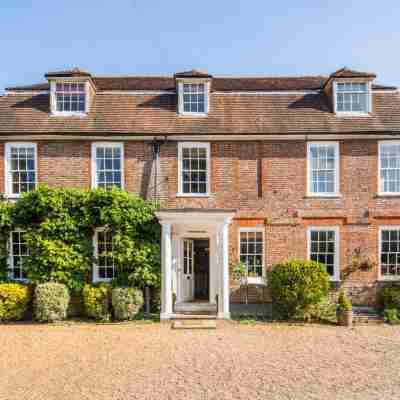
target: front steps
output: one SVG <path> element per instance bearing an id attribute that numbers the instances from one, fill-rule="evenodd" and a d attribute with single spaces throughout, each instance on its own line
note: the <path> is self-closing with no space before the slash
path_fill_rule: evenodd
<path id="1" fill-rule="evenodd" d="M 175 304 L 174 309 L 174 313 L 179 314 L 184 314 L 188 315 L 192 314 L 201 315 L 213 315 L 217 313 L 217 308 L 216 304 L 205 302 L 181 302 Z"/>
<path id="2" fill-rule="evenodd" d="M 216 320 L 217 308 L 215 304 L 204 302 L 188 302 L 186 303 L 176 303 L 174 309 L 174 313 L 171 317 L 172 322 L 171 329 L 216 329 Z"/>
<path id="3" fill-rule="evenodd" d="M 379 324 L 384 323 L 384 320 L 382 316 L 373 308 L 372 307 L 354 306 L 353 309 L 353 323 L 356 324 Z"/>

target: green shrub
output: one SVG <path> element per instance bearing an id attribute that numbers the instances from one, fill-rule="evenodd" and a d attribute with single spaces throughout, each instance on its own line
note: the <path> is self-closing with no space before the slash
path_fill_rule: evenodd
<path id="1" fill-rule="evenodd" d="M 395 309 L 385 309 L 384 312 L 384 316 L 385 322 L 386 322 L 392 325 L 396 325 L 400 324 L 399 314 L 398 310 L 394 308 Z"/>
<path id="2" fill-rule="evenodd" d="M 112 290 L 112 303 L 114 314 L 115 319 L 120 321 L 127 320 L 133 320 L 137 315 L 144 303 L 143 294 L 141 290 L 136 288 L 119 287 Z"/>
<path id="3" fill-rule="evenodd" d="M 327 322 L 336 323 L 336 304 L 329 300 L 329 298 L 324 298 L 316 304 L 310 305 L 306 311 L 297 315 L 296 314 L 296 319 L 300 319 L 310 321 Z"/>
<path id="4" fill-rule="evenodd" d="M 22 229 L 30 255 L 24 262 L 24 268 L 30 281 L 34 283 L 57 282 L 65 284 L 73 295 L 81 292 L 96 260 L 93 254 L 93 233 L 96 228 L 110 228 L 113 233 L 113 257 L 117 272 L 117 277 L 120 285 L 139 287 L 159 285 L 161 272 L 160 251 L 160 226 L 155 216 L 156 204 L 121 190 L 106 191 L 102 189 L 89 190 L 66 188 L 52 188 L 41 184 L 38 189 L 24 194 L 15 202 L 0 202 L 0 281 L 7 281 L 7 244 L 10 232 L 16 228 Z"/>
<path id="5" fill-rule="evenodd" d="M 352 303 L 350 299 L 343 290 L 339 293 L 337 309 L 340 312 L 348 311 L 352 311 Z"/>
<path id="6" fill-rule="evenodd" d="M 70 299 L 68 288 L 62 284 L 54 282 L 48 282 L 46 283 L 38 284 L 35 289 L 34 308 L 34 316 L 37 321 L 46 322 L 51 322 L 63 320 L 67 317 L 67 311 Z"/>
<path id="7" fill-rule="evenodd" d="M 378 303 L 382 305 L 384 309 L 399 309 L 400 311 L 400 286 L 387 286 L 389 287 L 385 287 L 378 292 Z"/>
<path id="8" fill-rule="evenodd" d="M 83 291 L 83 295 L 84 303 L 86 314 L 89 317 L 99 321 L 109 321 L 111 318 L 111 310 L 110 306 L 111 296 L 111 285 L 106 283 L 102 283 L 98 284 L 90 285 L 85 285 Z"/>
<path id="9" fill-rule="evenodd" d="M 161 310 L 161 288 L 159 287 L 151 287 L 150 290 L 150 308 L 152 313 L 159 313 Z"/>
<path id="10" fill-rule="evenodd" d="M 16 283 L 5 283 L 0 285 L 0 321 L 19 320 L 23 318 L 27 311 L 30 300 L 30 292 L 29 288 L 25 285 L 20 284 Z"/>
<path id="11" fill-rule="evenodd" d="M 311 306 L 317 304 L 327 297 L 330 284 L 330 278 L 324 265 L 313 261 L 297 260 L 291 260 L 275 265 L 269 275 L 268 283 L 274 305 L 274 310 L 278 312 L 279 316 L 283 318 L 296 318 L 296 316 L 306 314 Z"/>

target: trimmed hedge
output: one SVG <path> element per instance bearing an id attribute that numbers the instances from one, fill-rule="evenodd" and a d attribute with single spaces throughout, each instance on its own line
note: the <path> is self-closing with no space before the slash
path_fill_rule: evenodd
<path id="1" fill-rule="evenodd" d="M 144 303 L 143 293 L 140 289 L 134 288 L 121 287 L 117 287 L 112 290 L 112 303 L 114 314 L 115 319 L 120 321 L 129 320 L 133 320 L 137 315 L 142 307 Z"/>
<path id="2" fill-rule="evenodd" d="M 0 285 L 0 321 L 4 321 L 21 320 L 25 315 L 27 311 L 31 298 L 30 289 L 25 285 L 14 283 L 5 283 Z"/>
<path id="3" fill-rule="evenodd" d="M 400 310 L 400 286 L 388 286 L 381 289 L 378 293 L 378 303 L 385 309 L 396 309 Z"/>
<path id="4" fill-rule="evenodd" d="M 301 260 L 291 260 L 275 265 L 269 275 L 268 284 L 271 293 L 272 299 L 277 309 L 279 316 L 283 318 L 304 318 L 308 314 L 311 307 L 319 303 L 328 296 L 330 284 L 330 277 L 324 265 L 313 261 Z"/>
<path id="5" fill-rule="evenodd" d="M 65 285 L 54 282 L 48 282 L 46 283 L 38 284 L 35 289 L 34 310 L 34 315 L 36 320 L 42 322 L 51 322 L 63 320 L 67 317 L 67 311 L 70 299 L 69 291 Z"/>
<path id="6" fill-rule="evenodd" d="M 89 317 L 99 321 L 109 321 L 111 318 L 111 310 L 110 306 L 111 300 L 111 285 L 106 283 L 99 283 L 101 284 L 85 285 L 83 291 L 83 295 L 84 303 L 86 314 Z"/>

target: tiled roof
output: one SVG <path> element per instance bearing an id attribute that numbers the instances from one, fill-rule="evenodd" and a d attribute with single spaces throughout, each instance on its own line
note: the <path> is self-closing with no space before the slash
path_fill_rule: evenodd
<path id="1" fill-rule="evenodd" d="M 376 78 L 376 74 L 368 72 L 362 72 L 349 69 L 348 70 L 347 66 L 336 71 L 330 75 L 330 78 L 352 78 L 357 77 L 372 78 Z"/>
<path id="2" fill-rule="evenodd" d="M 110 135 L 115 134 L 159 135 L 190 134 L 197 135 L 206 134 L 307 134 L 396 132 L 400 133 L 400 93 L 392 91 L 380 91 L 373 94 L 373 112 L 371 116 L 346 118 L 336 116 L 331 110 L 328 99 L 324 92 L 305 93 L 263 94 L 229 94 L 218 92 L 212 93 L 210 99 L 210 114 L 205 118 L 179 117 L 176 108 L 177 100 L 175 94 L 145 94 L 137 95 L 98 93 L 95 97 L 88 116 L 83 118 L 75 117 L 55 117 L 49 115 L 49 94 L 10 94 L 0 98 L 0 134 L 21 133 L 38 134 L 42 133 L 61 134 L 65 133 Z"/>
<path id="3" fill-rule="evenodd" d="M 212 91 L 221 91 L 225 92 L 240 91 L 299 91 L 318 90 L 322 89 L 328 77 L 324 76 L 306 76 L 302 77 L 212 77 Z M 98 91 L 109 91 L 113 90 L 122 91 L 145 91 L 149 90 L 166 91 L 175 91 L 175 81 L 174 77 L 150 76 L 103 77 L 95 75 L 92 79 Z M 47 81 L 39 84 L 9 87 L 5 90 L 14 91 L 44 91 L 49 90 L 49 85 Z M 379 89 L 393 89 L 393 87 L 379 85 Z"/>

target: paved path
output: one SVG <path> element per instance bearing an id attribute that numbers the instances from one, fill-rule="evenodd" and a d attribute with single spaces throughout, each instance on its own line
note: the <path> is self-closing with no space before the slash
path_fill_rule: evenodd
<path id="1" fill-rule="evenodd" d="M 172 331 L 167 324 L 142 324 L 108 325 L 77 324 L 69 326 L 27 325 L 0 325 L 0 399 L 15 400 L 44 399 L 48 400 L 103 399 L 288 399 L 346 399 L 400 399 L 400 328 L 387 326 L 364 326 L 353 330 L 328 326 L 309 326 L 267 325 L 246 326 L 233 323 L 221 323 L 216 331 Z"/>

